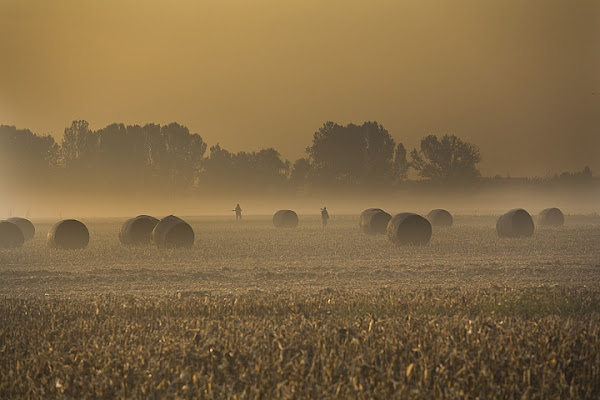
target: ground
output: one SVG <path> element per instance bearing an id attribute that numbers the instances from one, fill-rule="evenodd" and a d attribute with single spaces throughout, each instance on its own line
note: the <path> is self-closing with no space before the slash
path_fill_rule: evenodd
<path id="1" fill-rule="evenodd" d="M 494 216 L 457 216 L 452 228 L 435 228 L 429 246 L 396 247 L 383 236 L 365 236 L 358 228 L 358 216 L 334 216 L 323 230 L 318 216 L 302 218 L 297 229 L 274 229 L 268 217 L 246 217 L 241 223 L 225 217 L 185 217 L 197 235 L 193 249 L 164 249 L 121 246 L 117 233 L 124 219 L 83 219 L 90 229 L 91 242 L 86 250 L 62 251 L 48 249 L 43 241 L 52 221 L 36 221 L 37 236 L 18 250 L 0 250 L 0 397 L 70 397 L 335 398 L 458 398 L 557 397 L 592 398 L 600 396 L 600 216 L 568 216 L 564 228 L 538 228 L 531 239 L 501 239 L 496 236 Z"/>

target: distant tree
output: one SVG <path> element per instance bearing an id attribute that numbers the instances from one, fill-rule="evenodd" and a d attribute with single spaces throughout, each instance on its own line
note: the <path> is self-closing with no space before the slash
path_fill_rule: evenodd
<path id="1" fill-rule="evenodd" d="M 149 134 L 144 127 L 137 125 L 129 125 L 125 130 L 127 138 L 126 143 L 126 150 L 121 152 L 120 159 L 124 160 L 126 158 L 131 166 L 137 171 L 149 174 L 152 165 L 150 156 L 151 152 L 149 137 Z M 125 152 L 127 153 L 127 157 L 125 157 Z"/>
<path id="2" fill-rule="evenodd" d="M 88 176 L 93 177 L 99 183 L 103 183 L 103 187 L 121 190 L 138 190 L 151 182 L 153 176 L 150 162 L 147 136 L 142 127 L 138 125 L 126 126 L 121 123 L 113 123 L 95 132 L 97 139 L 97 148 L 92 159 L 94 171 L 87 171 Z"/>
<path id="3" fill-rule="evenodd" d="M 161 125 L 151 123 L 143 126 L 142 128 L 145 140 L 145 147 L 147 154 L 147 162 L 155 175 L 159 175 L 162 166 L 161 163 L 166 162 L 166 158 L 165 154 L 166 150 L 163 144 L 163 139 L 161 135 Z"/>
<path id="4" fill-rule="evenodd" d="M 70 127 L 65 128 L 64 132 L 64 136 L 61 143 L 62 160 L 61 164 L 68 168 L 80 168 L 84 166 L 89 166 L 95 156 L 98 149 L 98 135 L 89 129 L 89 123 L 83 119 L 77 121 L 73 121 Z"/>
<path id="5" fill-rule="evenodd" d="M 367 182 L 378 183 L 382 183 L 388 180 L 390 171 L 393 171 L 393 163 L 395 148 L 395 141 L 384 127 L 376 122 L 366 122 L 359 128 L 364 132 L 366 144 L 365 152 L 366 156 L 365 169 Z"/>
<path id="6" fill-rule="evenodd" d="M 173 189 L 184 190 L 194 185 L 200 173 L 207 146 L 200 135 L 190 133 L 187 127 L 174 123 L 163 126 L 152 124 L 127 126 L 115 123 L 93 132 L 86 121 L 73 121 L 70 127 L 66 128 L 61 147 L 61 164 L 73 172 L 72 178 L 77 175 L 91 182 L 100 182 L 112 187 L 123 186 L 130 188 L 132 184 L 141 185 L 153 180 L 161 184 L 169 183 Z"/>
<path id="7" fill-rule="evenodd" d="M 26 129 L 18 129 L 14 126 L 0 125 L 0 173 L 3 182 L 19 182 L 21 186 L 30 185 L 37 185 L 44 182 L 47 177 L 57 158 L 58 146 L 52 136 L 48 135 L 43 136 L 37 135 Z"/>
<path id="8" fill-rule="evenodd" d="M 316 181 L 327 182 L 356 183 L 362 173 L 361 169 L 364 161 L 365 138 L 356 125 L 351 124 L 346 127 L 342 126 L 330 121 L 324 124 L 313 136 L 313 142 L 312 146 L 307 148 L 306 151 L 313 166 L 311 177 Z"/>
<path id="9" fill-rule="evenodd" d="M 300 158 L 293 163 L 291 170 L 290 177 L 290 181 L 293 185 L 297 186 L 304 185 L 307 181 L 310 172 L 311 166 L 310 161 L 306 158 Z"/>
<path id="10" fill-rule="evenodd" d="M 410 164 L 407 159 L 407 152 L 405 146 L 401 143 L 399 143 L 396 148 L 394 160 L 392 181 L 397 182 L 405 181 L 408 177 L 408 173 L 410 166 Z"/>
<path id="11" fill-rule="evenodd" d="M 418 173 L 421 177 L 434 180 L 463 179 L 475 178 L 481 176 L 480 172 L 477 168 L 477 164 L 481 161 L 480 153 L 478 147 L 462 140 L 454 135 L 443 135 L 440 141 L 435 135 L 429 135 L 421 140 L 420 149 L 414 149 L 411 153 L 412 160 L 411 165 Z"/>
<path id="12" fill-rule="evenodd" d="M 333 122 L 327 122 L 314 134 L 312 146 L 306 149 L 311 166 L 311 178 L 315 181 L 323 183 L 360 184 L 380 184 L 389 180 L 393 174 L 393 162 L 395 142 L 387 130 L 381 125 L 376 122 L 366 122 L 361 125 L 350 124 L 344 127 Z"/>
<path id="13" fill-rule="evenodd" d="M 257 152 L 244 152 L 232 153 L 222 148 L 218 144 L 210 148 L 210 155 L 204 162 L 203 178 L 210 185 L 228 189 L 259 190 L 285 184 L 290 167 L 289 162 L 282 160 L 281 155 L 274 148 L 263 149 Z"/>
<path id="14" fill-rule="evenodd" d="M 282 160 L 280 153 L 271 147 L 267 149 L 263 149 L 257 152 L 248 153 L 248 164 L 239 166 L 245 169 L 246 168 L 250 171 L 252 171 L 253 181 L 268 185 L 279 185 L 284 183 L 289 172 L 290 166 L 288 161 Z"/>
<path id="15" fill-rule="evenodd" d="M 589 166 L 584 166 L 583 170 L 571 173 L 572 172 L 566 171 L 562 172 L 559 177 L 561 180 L 568 181 L 584 181 L 592 178 L 593 175 L 591 170 Z"/>
<path id="16" fill-rule="evenodd" d="M 174 123 L 161 127 L 162 151 L 157 152 L 163 157 L 159 162 L 163 173 L 166 173 L 172 183 L 179 187 L 184 188 L 189 187 L 194 183 L 200 172 L 202 161 L 207 148 L 207 145 L 199 134 L 190 134 L 187 127 Z"/>
<path id="17" fill-rule="evenodd" d="M 211 185 L 215 186 L 225 185 L 229 185 L 235 176 L 234 154 L 221 147 L 219 143 L 210 147 L 210 155 L 203 161 L 203 170 L 202 174 L 204 179 Z"/>
<path id="18" fill-rule="evenodd" d="M 581 172 L 581 176 L 585 178 L 591 178 L 592 176 L 592 172 L 589 166 L 585 166 L 583 170 Z"/>

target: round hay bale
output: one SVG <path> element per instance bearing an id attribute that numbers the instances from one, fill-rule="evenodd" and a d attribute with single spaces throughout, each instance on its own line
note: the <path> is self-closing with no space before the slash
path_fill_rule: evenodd
<path id="1" fill-rule="evenodd" d="M 85 224 L 77 220 L 71 219 L 63 220 L 55 224 L 48 233 L 47 238 L 47 243 L 49 247 L 57 249 L 71 250 L 76 249 L 84 249 L 89 243 L 89 232 Z"/>
<path id="2" fill-rule="evenodd" d="M 190 248 L 193 246 L 195 238 L 195 234 L 190 225 L 181 219 L 173 215 L 169 215 L 158 222 L 152 231 L 151 236 L 151 241 L 158 247 L 181 247 Z"/>
<path id="3" fill-rule="evenodd" d="M 28 219 L 17 217 L 13 217 L 6 220 L 18 226 L 23 233 L 25 241 L 32 239 L 35 234 L 35 227 Z"/>
<path id="4" fill-rule="evenodd" d="M 533 235 L 534 229 L 534 225 L 533 220 L 529 213 L 523 209 L 512 209 L 498 218 L 496 225 L 497 234 L 501 237 L 515 238 L 524 237 L 529 237 Z"/>
<path id="5" fill-rule="evenodd" d="M 119 232 L 119 239 L 122 244 L 127 245 L 138 245 L 149 244 L 151 241 L 151 235 L 154 228 L 158 223 L 159 219 L 146 215 L 141 215 L 129 219 L 123 223 Z"/>
<path id="6" fill-rule="evenodd" d="M 3 249 L 14 248 L 21 247 L 25 241 L 23 231 L 15 224 L 11 222 L 7 221 L 0 221 L 0 248 Z"/>
<path id="7" fill-rule="evenodd" d="M 435 209 L 430 211 L 427 217 L 432 226 L 445 227 L 449 227 L 453 225 L 453 218 L 451 214 L 447 211 L 443 209 Z"/>
<path id="8" fill-rule="evenodd" d="M 557 208 L 547 208 L 540 212 L 538 216 L 537 221 L 538 225 L 545 226 L 564 226 L 564 216 L 561 210 Z"/>
<path id="9" fill-rule="evenodd" d="M 290 210 L 279 210 L 274 214 L 273 219 L 273 223 L 275 227 L 280 228 L 295 228 L 298 224 L 299 220 L 297 215 L 294 211 Z"/>
<path id="10" fill-rule="evenodd" d="M 370 208 L 365 210 L 361 213 L 360 218 L 359 225 L 363 232 L 367 234 L 384 234 L 387 232 L 387 228 L 388 222 L 392 219 L 391 215 L 380 209 L 376 208 Z"/>
<path id="11" fill-rule="evenodd" d="M 401 213 L 394 216 L 389 222 L 387 226 L 387 234 L 389 239 L 394 243 L 398 245 L 410 244 L 421 245 L 429 243 L 432 232 L 432 228 L 430 222 L 425 218 L 417 214 L 411 213 Z"/>

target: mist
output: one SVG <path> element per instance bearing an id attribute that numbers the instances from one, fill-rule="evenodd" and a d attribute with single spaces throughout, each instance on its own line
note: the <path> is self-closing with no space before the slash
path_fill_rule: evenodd
<path id="1" fill-rule="evenodd" d="M 23 216 L 36 220 L 68 218 L 115 217 L 123 218 L 143 214 L 162 216 L 173 214 L 183 216 L 230 216 L 235 219 L 234 207 L 239 203 L 247 220 L 257 217 L 271 216 L 279 209 L 291 209 L 297 212 L 301 219 L 317 217 L 322 207 L 326 206 L 333 220 L 337 218 L 356 218 L 364 209 L 375 207 L 384 209 L 391 213 L 414 212 L 423 215 L 436 208 L 444 208 L 456 215 L 499 215 L 513 208 L 524 208 L 534 215 L 549 207 L 558 207 L 567 215 L 592 214 L 600 212 L 597 200 L 600 196 L 600 186 L 570 188 L 514 185 L 514 187 L 493 187 L 463 190 L 426 189 L 422 190 L 372 194 L 359 193 L 347 194 L 286 195 L 274 194 L 238 196 L 232 195 L 212 195 L 192 196 L 160 194 L 151 197 L 147 195 L 123 196 L 112 194 L 89 196 L 62 195 L 55 192 L 40 193 L 26 198 L 10 198 L 5 194 L 0 197 L 0 218 Z"/>

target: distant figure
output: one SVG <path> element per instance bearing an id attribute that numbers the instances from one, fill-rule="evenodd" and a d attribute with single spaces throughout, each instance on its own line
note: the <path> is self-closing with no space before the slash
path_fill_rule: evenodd
<path id="1" fill-rule="evenodd" d="M 321 210 L 322 224 L 323 228 L 325 228 L 327 224 L 329 217 L 328 211 L 327 211 L 326 207 L 323 207 Z"/>
<path id="2" fill-rule="evenodd" d="M 241 220 L 242 218 L 242 210 L 239 204 L 237 204 L 234 210 L 231 211 L 235 211 L 236 215 L 236 221 Z"/>

